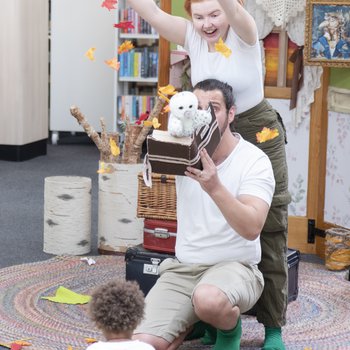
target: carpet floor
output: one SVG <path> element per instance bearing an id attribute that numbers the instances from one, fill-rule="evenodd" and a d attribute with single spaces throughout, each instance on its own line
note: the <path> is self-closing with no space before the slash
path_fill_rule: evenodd
<path id="1" fill-rule="evenodd" d="M 96 264 L 90 266 L 76 256 L 58 256 L 46 261 L 12 266 L 0 269 L 0 343 L 7 343 L 19 339 L 28 339 L 32 345 L 27 350 L 67 350 L 69 345 L 74 350 L 82 350 L 86 348 L 85 337 L 102 339 L 101 334 L 90 321 L 87 314 L 87 305 L 70 305 L 56 303 L 40 298 L 44 296 L 53 296 L 58 287 L 63 286 L 80 294 L 89 294 L 95 286 L 113 278 L 125 278 L 125 267 L 124 258 L 120 256 L 95 256 Z M 287 350 L 321 350 L 350 349 L 350 302 L 350 282 L 345 279 L 345 272 L 331 272 L 319 264 L 299 262 L 299 294 L 297 300 L 289 304 L 287 315 L 287 324 L 282 331 Z M 243 316 L 242 323 L 243 332 L 241 344 L 241 349 L 246 350 L 259 349 L 263 341 L 263 328 L 253 316 Z M 204 346 L 198 340 L 186 342 L 181 346 L 180 350 L 211 349 L 211 346 Z"/>

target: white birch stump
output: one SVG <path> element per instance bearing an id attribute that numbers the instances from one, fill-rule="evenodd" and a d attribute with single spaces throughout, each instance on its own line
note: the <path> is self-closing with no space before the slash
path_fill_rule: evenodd
<path id="1" fill-rule="evenodd" d="M 132 164 L 104 163 L 102 167 L 108 171 L 99 175 L 99 190 L 98 223 L 98 249 L 100 254 L 113 254 L 124 253 L 128 247 L 142 243 L 143 239 L 143 219 L 137 218 L 138 173 L 142 170 L 143 164 Z"/>
<path id="2" fill-rule="evenodd" d="M 91 179 L 87 177 L 71 176 L 55 176 L 45 178 L 44 201 L 44 252 L 57 255 L 82 255 L 90 252 L 91 248 Z"/>

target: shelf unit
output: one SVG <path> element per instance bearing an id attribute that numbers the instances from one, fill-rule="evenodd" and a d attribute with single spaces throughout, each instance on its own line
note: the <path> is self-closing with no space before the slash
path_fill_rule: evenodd
<path id="1" fill-rule="evenodd" d="M 152 29 L 148 23 L 141 19 L 135 11 L 127 6 L 126 0 L 120 0 L 118 3 L 117 22 L 127 21 L 131 21 L 136 28 L 127 33 L 120 29 L 117 31 L 117 46 L 127 40 L 133 41 L 134 46 L 134 50 L 118 55 L 118 59 L 120 62 L 120 68 L 117 74 L 117 106 L 116 110 L 117 116 L 117 124 L 122 123 L 123 113 L 129 117 L 131 122 L 137 120 L 141 113 L 148 111 L 150 112 L 149 107 L 154 104 L 148 100 L 153 100 L 156 94 L 158 81 L 158 51 L 159 35 Z M 135 96 L 145 96 L 151 96 L 146 100 Z"/>

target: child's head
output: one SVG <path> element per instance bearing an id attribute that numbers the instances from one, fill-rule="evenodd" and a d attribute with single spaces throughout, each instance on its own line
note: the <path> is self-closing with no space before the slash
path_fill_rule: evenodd
<path id="1" fill-rule="evenodd" d="M 196 3 L 204 1 L 205 0 L 185 0 L 184 4 L 184 8 L 187 13 L 191 18 L 192 16 L 192 11 L 191 7 L 192 3 Z M 244 3 L 244 0 L 238 0 L 238 1 L 243 7 Z"/>
<path id="2" fill-rule="evenodd" d="M 97 288 L 93 291 L 91 300 L 89 304 L 89 310 L 91 319 L 95 322 L 96 326 L 103 331 L 104 334 L 132 333 L 132 332 L 140 322 L 144 315 L 144 296 L 137 283 L 135 282 L 120 280 L 113 280 Z"/>

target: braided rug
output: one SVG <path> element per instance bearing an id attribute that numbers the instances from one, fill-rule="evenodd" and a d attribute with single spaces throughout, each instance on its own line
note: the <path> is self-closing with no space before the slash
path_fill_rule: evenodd
<path id="1" fill-rule="evenodd" d="M 27 350 L 67 350 L 69 345 L 75 350 L 82 350 L 86 348 L 85 338 L 93 338 L 102 339 L 101 334 L 87 318 L 87 305 L 70 305 L 54 303 L 40 297 L 54 295 L 58 287 L 63 286 L 80 294 L 90 294 L 93 288 L 112 278 L 125 278 L 124 258 L 120 256 L 100 256 L 94 257 L 96 264 L 90 266 L 75 256 L 59 256 L 46 261 L 8 267 L 0 270 L 0 343 L 7 343 L 14 340 L 30 338 L 31 345 Z M 337 350 L 350 350 L 350 282 L 345 279 L 345 272 L 330 272 L 322 265 L 300 262 L 299 267 L 299 297 L 288 305 L 287 324 L 282 330 L 287 350 Z M 263 328 L 253 316 L 242 316 L 242 325 L 243 331 L 241 349 L 245 350 L 261 348 L 264 334 Z M 197 340 L 184 343 L 179 350 L 211 349 L 211 346 L 204 346 Z"/>

